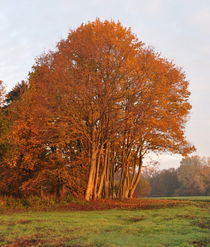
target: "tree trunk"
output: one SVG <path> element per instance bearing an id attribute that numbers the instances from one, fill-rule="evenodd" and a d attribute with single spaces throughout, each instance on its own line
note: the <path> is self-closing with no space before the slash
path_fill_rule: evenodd
<path id="1" fill-rule="evenodd" d="M 139 183 L 141 174 L 141 170 L 143 162 L 142 161 L 142 156 L 140 156 L 139 161 L 139 165 L 138 174 L 137 172 L 136 178 L 133 184 L 132 185 L 130 190 L 129 193 L 128 197 L 131 198 L 132 198 L 136 188 Z"/>
<path id="2" fill-rule="evenodd" d="M 96 170 L 96 162 L 97 154 L 95 146 L 95 143 L 93 143 L 91 149 L 91 160 L 89 176 L 88 181 L 87 187 L 86 191 L 85 200 L 89 201 L 89 200 L 93 199 L 94 189 L 95 176 Z"/>

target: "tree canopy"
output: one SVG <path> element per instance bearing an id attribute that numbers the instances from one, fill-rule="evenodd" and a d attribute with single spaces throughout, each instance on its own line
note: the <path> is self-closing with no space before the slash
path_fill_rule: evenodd
<path id="1" fill-rule="evenodd" d="M 41 194 L 45 189 L 59 196 L 65 188 L 75 195 L 85 195 L 86 200 L 105 198 L 131 198 L 139 182 L 144 158 L 151 152 L 168 152 L 186 155 L 193 151 L 194 147 L 186 141 L 184 133 L 185 125 L 191 106 L 188 100 L 190 94 L 188 90 L 188 83 L 182 70 L 153 50 L 145 46 L 129 29 L 122 26 L 120 22 L 108 21 L 102 21 L 98 20 L 84 24 L 70 32 L 67 38 L 60 41 L 55 51 L 51 51 L 38 58 L 29 75 L 27 84 L 20 85 L 8 95 L 9 108 L 12 125 L 10 129 L 11 138 L 10 142 L 13 148 L 13 153 L 6 159 L 10 167 L 24 169 L 28 172 L 28 177 L 21 185 L 21 190 L 25 193 L 31 192 Z"/>

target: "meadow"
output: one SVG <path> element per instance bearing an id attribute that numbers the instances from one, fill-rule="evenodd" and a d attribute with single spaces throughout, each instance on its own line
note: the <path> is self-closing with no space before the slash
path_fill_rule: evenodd
<path id="1" fill-rule="evenodd" d="M 139 200 L 140 204 L 124 202 L 116 204 L 114 209 L 104 210 L 102 204 L 106 208 L 111 208 L 110 203 L 95 204 L 96 210 L 92 210 L 91 206 L 95 203 L 85 205 L 80 203 L 81 210 L 71 207 L 71 209 L 57 209 L 48 211 L 31 209 L 11 210 L 7 209 L 0 212 L 0 246 L 13 247 L 48 246 L 54 246 L 89 247 L 93 246 L 102 247 L 122 247 L 126 246 L 131 247 L 139 246 L 146 247 L 159 247 L 178 246 L 185 247 L 210 246 L 210 203 L 206 202 L 193 202 L 189 200 L 185 202 L 171 201 L 165 200 L 165 202 L 158 200 L 143 199 L 145 200 Z"/>
<path id="2" fill-rule="evenodd" d="M 210 202 L 210 196 L 179 196 L 175 197 L 150 197 L 150 199 L 160 199 L 175 200 L 182 200 L 195 201 L 199 201 Z"/>

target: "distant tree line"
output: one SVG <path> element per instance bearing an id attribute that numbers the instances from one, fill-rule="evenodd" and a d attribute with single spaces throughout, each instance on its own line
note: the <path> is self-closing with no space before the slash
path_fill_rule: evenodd
<path id="1" fill-rule="evenodd" d="M 210 158 L 204 158 L 197 156 L 193 156 L 182 159 L 180 166 L 176 169 L 172 168 L 159 171 L 155 173 L 151 176 L 146 179 L 150 182 L 151 190 L 150 196 L 154 196 L 199 196 L 210 195 Z"/>

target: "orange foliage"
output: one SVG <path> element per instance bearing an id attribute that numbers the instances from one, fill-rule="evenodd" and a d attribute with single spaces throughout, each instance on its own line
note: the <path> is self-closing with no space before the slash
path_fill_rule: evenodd
<path id="1" fill-rule="evenodd" d="M 130 30 L 123 27 L 120 23 L 106 21 L 102 22 L 98 19 L 70 32 L 67 39 L 59 41 L 56 52 L 50 52 L 40 57 L 29 76 L 29 89 L 23 94 L 22 98 L 13 104 L 13 127 L 11 131 L 11 140 L 14 146 L 14 151 L 9 163 L 33 171 L 33 175 L 22 187 L 24 192 L 30 187 L 39 193 L 50 184 L 54 184 L 58 195 L 64 186 L 69 188 L 72 193 L 85 194 L 86 200 L 102 198 L 131 198 L 139 181 L 144 157 L 150 152 L 167 151 L 186 155 L 195 149 L 185 140 L 184 129 L 186 118 L 191 107 L 188 101 L 189 94 L 188 85 L 184 73 L 172 63 L 165 59 L 151 49 L 144 46 Z"/>

